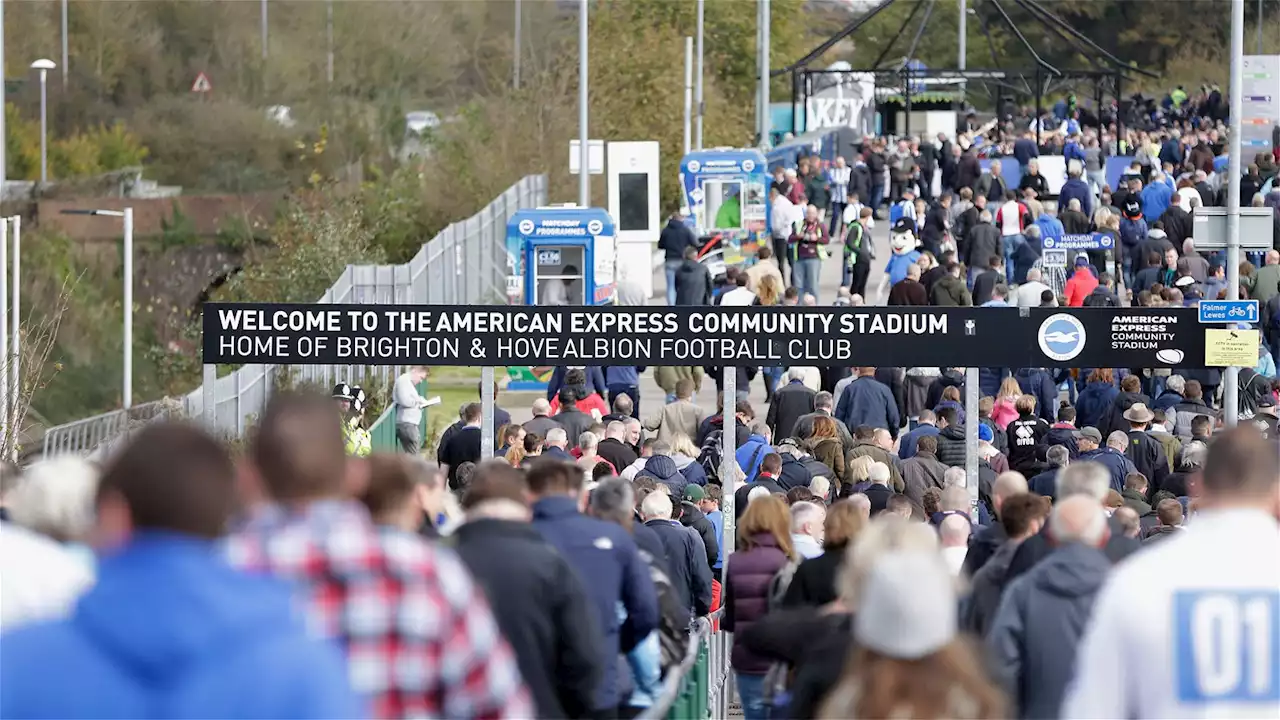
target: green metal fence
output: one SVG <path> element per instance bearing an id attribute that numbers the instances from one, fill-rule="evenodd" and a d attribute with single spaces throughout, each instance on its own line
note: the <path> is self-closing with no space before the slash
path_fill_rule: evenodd
<path id="1" fill-rule="evenodd" d="M 396 434 L 395 405 L 392 401 L 370 427 L 371 443 L 374 452 L 399 452 L 401 448 Z M 419 440 L 419 447 L 423 446 L 428 425 L 429 407 L 423 410 L 422 421 L 419 426 L 420 435 Z M 417 387 L 419 394 L 425 396 L 427 391 L 427 381 L 423 380 Z"/>

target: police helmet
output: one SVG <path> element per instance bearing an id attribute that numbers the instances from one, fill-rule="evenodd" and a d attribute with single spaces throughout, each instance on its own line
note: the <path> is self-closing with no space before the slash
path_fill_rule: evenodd
<path id="1" fill-rule="evenodd" d="M 342 383 L 340 382 L 334 386 L 331 397 L 335 399 L 350 401 L 354 400 L 353 388 L 346 383 Z"/>
<path id="2" fill-rule="evenodd" d="M 362 412 L 366 410 L 368 403 L 368 398 L 365 391 L 360 386 L 353 386 L 350 388 L 352 408 L 358 412 Z"/>

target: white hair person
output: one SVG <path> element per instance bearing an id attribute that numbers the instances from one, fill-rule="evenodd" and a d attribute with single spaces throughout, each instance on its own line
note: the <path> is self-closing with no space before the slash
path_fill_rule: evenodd
<path id="1" fill-rule="evenodd" d="M 81 458 L 63 457 L 38 462 L 27 468 L 17 486 L 5 499 L 14 522 L 61 543 L 78 543 L 86 540 L 94 521 L 94 507 L 100 473 L 95 466 Z"/>

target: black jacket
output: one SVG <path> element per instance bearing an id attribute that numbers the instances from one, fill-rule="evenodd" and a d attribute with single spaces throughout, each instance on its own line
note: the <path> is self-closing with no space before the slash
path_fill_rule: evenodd
<path id="1" fill-rule="evenodd" d="M 1043 198 L 1047 196 L 1049 192 L 1049 188 L 1047 180 L 1044 176 L 1039 174 L 1033 175 L 1029 173 L 1022 176 L 1019 185 L 1019 190 L 1024 190 L 1028 188 L 1033 189 L 1036 193 L 1037 198 Z"/>
<path id="2" fill-rule="evenodd" d="M 1170 240 L 1171 234 L 1165 232 L 1165 238 L 1155 234 L 1147 233 L 1147 240 L 1138 243 L 1138 254 L 1133 256 L 1133 267 L 1134 271 L 1150 268 L 1158 268 L 1165 263 L 1165 253 L 1175 246 Z M 1153 252 L 1161 257 L 1154 266 L 1146 261 Z M 1181 243 L 1179 242 L 1179 250 L 1181 250 Z"/>
<path id="3" fill-rule="evenodd" d="M 888 499 L 895 494 L 893 490 L 887 486 L 873 483 L 868 489 L 862 493 L 870 500 L 871 508 L 871 515 L 874 516 L 887 509 Z"/>
<path id="4" fill-rule="evenodd" d="M 581 435 L 589 430 L 595 422 L 593 416 L 583 412 L 574 405 L 566 408 L 562 408 L 553 418 L 559 422 L 566 432 L 568 439 L 568 448 L 577 447 Z M 616 468 L 619 472 L 622 468 Z"/>
<path id="5" fill-rule="evenodd" d="M 658 247 L 664 251 L 665 260 L 681 260 L 687 247 L 697 247 L 697 239 L 692 229 L 683 223 L 672 218 L 660 233 Z"/>
<path id="6" fill-rule="evenodd" d="M 941 401 L 943 391 L 948 387 L 955 387 L 960 389 L 962 398 L 965 378 L 963 372 L 947 367 L 938 377 L 933 380 L 928 389 L 925 402 L 925 408 L 936 408 Z"/>
<path id="7" fill-rule="evenodd" d="M 675 273 L 676 301 L 676 306 L 687 306 L 710 305 L 712 300 L 713 287 L 712 278 L 710 272 L 706 266 L 694 260 L 685 259 Z"/>
<path id="8" fill-rule="evenodd" d="M 1063 225 L 1065 234 L 1084 234 L 1089 232 L 1092 226 L 1089 217 L 1081 211 L 1065 210 L 1060 209 L 1059 218 Z"/>
<path id="9" fill-rule="evenodd" d="M 970 268 L 989 268 L 990 257 L 1003 255 L 1003 241 L 1000 235 L 1000 230 L 992 224 L 979 221 L 976 225 L 967 228 L 965 253 L 963 259 L 965 264 Z"/>
<path id="10" fill-rule="evenodd" d="M 1098 285 L 1083 301 L 1083 307 L 1096 307 L 1113 308 L 1120 307 L 1120 302 L 1114 291 L 1103 285 Z"/>
<path id="11" fill-rule="evenodd" d="M 941 257 L 941 245 L 944 238 L 944 234 L 949 228 L 949 210 L 936 203 L 926 212 L 925 224 L 920 237 L 923 247 L 922 249 L 933 253 L 935 257 Z"/>
<path id="12" fill-rule="evenodd" d="M 601 678 L 600 661 L 604 654 L 604 642 L 597 623 L 588 621 L 594 611 L 576 571 L 529 523 L 494 519 L 476 519 L 462 524 L 453 535 L 457 554 L 485 592 L 500 630 L 516 654 L 518 665 L 541 717 L 584 717 L 593 707 L 593 694 Z"/>
<path id="13" fill-rule="evenodd" d="M 748 504 L 748 494 L 757 487 L 763 487 L 771 493 L 786 493 L 787 489 L 780 485 L 776 479 L 758 474 L 754 481 L 741 484 L 734 493 L 735 517 L 740 520 Z"/>
<path id="14" fill-rule="evenodd" d="M 664 547 L 671 572 L 672 585 L 681 601 L 682 606 L 691 609 L 695 615 L 700 616 L 710 613 L 712 591 L 710 566 L 695 537 L 689 530 L 677 522 L 659 519 L 646 522 L 645 526 L 653 530 L 658 536 Z"/>
<path id="15" fill-rule="evenodd" d="M 638 455 L 626 444 L 616 439 L 606 438 L 599 443 L 597 451 L 599 456 L 614 466 L 615 470 L 619 473 L 638 459 Z"/>
<path id="16" fill-rule="evenodd" d="M 1122 392 L 1118 394 L 1113 402 L 1110 414 L 1104 421 L 1104 425 L 1097 428 L 1102 435 L 1104 444 L 1109 434 L 1118 430 L 1128 432 L 1130 422 L 1122 417 L 1134 404 L 1141 403 L 1151 408 L 1151 399 L 1143 393 Z"/>
<path id="17" fill-rule="evenodd" d="M 968 598 L 962 605 L 962 627 L 980 638 L 984 637 L 999 607 L 1001 595 L 1006 586 L 1005 579 L 1009 564 L 1019 544 L 1012 542 L 1001 531 L 1002 542 L 991 549 L 991 555 L 980 567 L 971 572 L 968 568 L 968 560 L 973 554 L 973 545 L 966 557 L 965 574 L 971 578 L 971 590 Z"/>
<path id="18" fill-rule="evenodd" d="M 990 559 L 1001 546 L 1009 539 L 1001 522 L 996 522 L 988 526 L 985 526 L 974 535 L 970 542 L 963 566 L 966 576 L 973 577 Z"/>
<path id="19" fill-rule="evenodd" d="M 451 435 L 442 445 L 438 453 L 439 462 L 448 466 L 448 480 L 451 488 L 456 490 L 457 476 L 457 468 L 466 462 L 479 463 L 481 456 L 481 432 L 479 427 L 465 427 Z"/>
<path id="20" fill-rule="evenodd" d="M 771 399 L 767 413 L 766 423 L 772 430 L 775 441 L 793 437 L 795 425 L 799 418 L 813 412 L 816 393 L 798 380 L 793 380 L 775 390 Z"/>
<path id="21" fill-rule="evenodd" d="M 937 439 L 938 443 L 937 459 L 942 463 L 950 467 L 964 467 L 965 461 L 965 427 L 956 423 L 947 427 L 940 431 Z"/>
<path id="22" fill-rule="evenodd" d="M 1160 218 L 1160 222 L 1165 224 L 1165 233 L 1169 238 L 1169 242 L 1174 243 L 1174 247 L 1180 251 L 1183 246 L 1183 241 L 1192 235 L 1192 215 L 1186 210 L 1181 209 L 1178 205 L 1171 205 Z"/>
<path id="23" fill-rule="evenodd" d="M 988 269 L 977 276 L 974 280 L 972 295 L 974 307 L 980 306 L 991 300 L 996 286 L 1006 282 L 1005 274 L 999 270 Z"/>
<path id="24" fill-rule="evenodd" d="M 1038 448 L 1050 429 L 1049 425 L 1044 419 L 1032 414 L 1024 414 L 1007 425 L 1008 458 L 1010 468 L 1029 476 L 1037 461 Z"/>
<path id="25" fill-rule="evenodd" d="M 714 526 L 701 510 L 692 502 L 684 501 L 681 505 L 680 524 L 697 532 L 702 539 L 705 548 L 708 561 L 708 567 L 714 567 L 717 561 L 719 553 L 719 544 Z"/>
<path id="26" fill-rule="evenodd" d="M 1161 442 L 1144 431 L 1132 430 L 1128 433 L 1129 442 L 1126 448 L 1126 455 L 1134 464 L 1138 471 L 1146 477 L 1150 488 L 1162 488 L 1169 474 L 1169 463 Z"/>
<path id="27" fill-rule="evenodd" d="M 846 546 L 826 545 L 821 556 L 804 560 L 797 568 L 782 602 L 784 607 L 821 607 L 836 600 L 838 596 L 837 584 L 837 575 L 845 561 L 846 553 Z"/>

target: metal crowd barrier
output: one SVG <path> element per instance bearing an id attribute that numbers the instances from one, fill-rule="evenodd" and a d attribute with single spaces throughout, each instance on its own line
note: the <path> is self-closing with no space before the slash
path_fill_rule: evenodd
<path id="1" fill-rule="evenodd" d="M 41 456 L 47 458 L 65 454 L 84 454 L 114 439 L 127 434 L 135 423 L 150 421 L 158 417 L 166 417 L 175 413 L 180 414 L 182 409 L 181 402 L 172 400 L 159 400 L 134 406 L 128 410 L 119 410 L 50 428 L 44 435 Z"/>
<path id="2" fill-rule="evenodd" d="M 723 615 L 723 609 L 719 609 L 706 618 L 699 618 L 691 635 L 686 653 L 680 664 L 667 673 L 661 693 L 655 703 L 638 716 L 641 720 L 701 720 L 727 717 L 731 700 L 730 693 L 729 653 L 732 635 L 718 630 L 718 622 Z"/>

